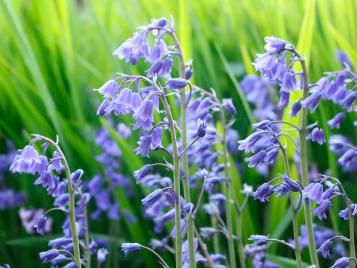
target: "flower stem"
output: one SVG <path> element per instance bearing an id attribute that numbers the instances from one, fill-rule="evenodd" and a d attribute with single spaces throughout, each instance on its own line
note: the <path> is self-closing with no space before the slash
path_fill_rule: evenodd
<path id="1" fill-rule="evenodd" d="M 169 268 L 168 264 L 167 264 L 161 256 L 154 250 L 148 247 L 141 245 L 141 247 L 147 250 L 152 253 L 157 257 L 164 268 Z"/>
<path id="2" fill-rule="evenodd" d="M 75 199 L 74 186 L 71 179 L 71 173 L 66 159 L 64 154 L 58 144 L 53 141 L 50 139 L 43 136 L 38 136 L 33 140 L 43 140 L 53 146 L 59 155 L 60 158 L 62 159 L 65 170 L 66 176 L 68 181 L 69 203 L 69 215 L 71 234 L 72 234 L 73 246 L 74 259 L 78 268 L 82 267 L 81 266 L 80 255 L 80 249 L 77 229 L 75 215 Z"/>
<path id="3" fill-rule="evenodd" d="M 307 137 L 307 109 L 302 106 L 301 114 L 299 142 L 300 140 L 300 162 L 301 182 L 305 188 L 309 184 L 308 165 L 306 135 Z M 308 200 L 304 200 L 304 206 L 305 222 L 307 229 L 308 233 L 309 245 L 309 251 L 310 255 L 311 263 L 317 267 L 319 267 L 319 263 L 317 254 L 316 249 L 316 245 L 314 236 L 312 215 L 310 202 Z M 303 93 L 302 101 L 308 97 L 308 75 L 305 60 L 299 56 L 303 71 L 304 86 Z"/>
<path id="4" fill-rule="evenodd" d="M 297 212 L 294 207 L 294 199 L 293 194 L 291 191 L 289 195 L 292 213 L 293 228 L 294 240 L 294 247 L 296 262 L 298 268 L 302 268 L 303 267 L 300 250 L 299 241 L 299 229 L 297 217 Z M 281 149 L 284 161 L 285 169 L 288 176 L 290 177 L 290 171 L 288 159 L 285 148 L 281 146 Z"/>
<path id="5" fill-rule="evenodd" d="M 232 212 L 230 203 L 231 199 L 231 195 L 232 191 L 229 170 L 229 163 L 227 146 L 226 135 L 226 121 L 223 107 L 220 105 L 221 118 L 222 128 L 222 144 L 223 148 L 224 166 L 224 174 L 226 181 L 225 197 L 226 219 L 228 232 L 227 236 L 228 240 L 229 260 L 230 267 L 236 267 L 236 261 L 234 249 L 233 233 L 232 218 Z M 240 262 L 245 264 L 244 255 L 239 254 Z M 242 243 L 242 237 L 239 237 L 238 243 Z"/>
<path id="6" fill-rule="evenodd" d="M 244 251 L 243 239 L 242 228 L 242 216 L 240 211 L 238 214 L 237 212 L 237 227 L 236 225 L 238 239 L 237 242 L 239 257 L 240 264 L 241 268 L 245 268 L 246 267 Z"/>
<path id="7" fill-rule="evenodd" d="M 186 150 L 188 149 L 187 144 L 187 131 L 186 98 L 186 93 L 185 88 L 182 88 L 180 92 L 181 119 L 181 132 L 182 150 Z M 184 198 L 186 203 L 190 203 L 191 201 L 189 179 L 190 179 L 189 172 L 189 168 L 187 152 L 183 151 L 182 156 L 183 173 L 184 177 L 183 180 Z M 195 268 L 196 266 L 195 256 L 194 239 L 194 220 L 191 215 L 188 221 L 187 237 L 189 250 L 190 268 Z M 180 44 L 174 32 L 172 35 L 172 37 L 175 43 L 177 49 L 179 53 L 178 54 L 180 63 L 180 67 L 179 74 L 181 78 L 185 78 L 185 65 L 183 56 L 183 52 L 181 48 Z"/>
<path id="8" fill-rule="evenodd" d="M 174 122 L 171 111 L 170 107 L 165 96 L 160 96 L 160 98 L 165 110 L 167 118 L 168 118 L 171 137 L 172 146 L 173 154 L 173 163 L 174 169 L 173 173 L 174 177 L 174 189 L 178 197 L 180 196 L 180 162 L 177 145 L 176 138 L 176 134 Z M 181 221 L 181 210 L 179 202 L 175 202 L 175 215 L 176 237 L 175 241 L 176 261 L 176 268 L 182 268 L 182 243 L 181 224 L 180 219 Z"/>

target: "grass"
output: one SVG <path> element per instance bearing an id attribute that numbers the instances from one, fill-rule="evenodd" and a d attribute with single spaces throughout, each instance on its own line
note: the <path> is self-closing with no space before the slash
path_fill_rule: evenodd
<path id="1" fill-rule="evenodd" d="M 115 72 L 142 72 L 146 69 L 141 65 L 132 67 L 111 56 L 111 52 L 139 26 L 147 23 L 150 19 L 165 16 L 174 17 L 186 59 L 192 58 L 194 66 L 194 82 L 204 87 L 215 87 L 220 97 L 232 97 L 238 108 L 237 122 L 235 126 L 243 138 L 250 130 L 250 122 L 254 120 L 237 83 L 245 73 L 254 73 L 251 63 L 256 53 L 263 50 L 263 37 L 271 35 L 287 39 L 296 44 L 299 51 L 307 57 L 312 80 L 317 80 L 324 71 L 338 69 L 338 64 L 334 57 L 337 48 L 342 48 L 357 64 L 357 29 L 356 25 L 357 1 L 321 0 L 289 1 L 277 0 L 225 1 L 201 0 L 191 1 L 185 0 L 175 1 L 145 0 L 128 1 L 96 0 L 18 1 L 2 0 L 0 4 L 0 31 L 4 34 L 0 41 L 0 140 L 7 138 L 13 139 L 18 147 L 23 146 L 29 133 L 39 133 L 53 137 L 57 134 L 73 168 L 83 168 L 89 178 L 98 169 L 92 157 L 95 151 L 93 144 L 94 132 L 102 123 L 95 114 L 100 98 L 90 89 L 98 87 Z M 0 262 L 15 262 L 14 253 L 18 247 L 27 245 L 28 241 L 5 242 L 14 239 L 6 230 L 14 222 L 5 222 L 1 216 L 0 243 L 1 247 Z M 287 208 L 278 201 L 270 203 L 269 216 L 265 220 L 269 232 L 284 235 L 289 222 L 284 216 Z M 328 155 L 328 165 L 317 155 L 311 154 L 322 168 L 330 167 L 334 174 L 343 175 L 342 179 L 351 184 L 352 178 L 341 173 L 336 165 L 334 156 L 326 148 L 319 148 L 319 154 Z M 127 143 L 117 139 L 118 143 L 129 158 L 123 170 L 128 174 L 136 169 L 141 160 L 129 150 L 135 142 L 134 138 L 128 142 L 132 145 L 127 148 Z M 146 241 L 145 235 L 137 233 L 138 228 L 121 223 L 122 228 L 131 229 L 123 238 L 129 240 L 140 239 Z M 258 185 L 263 179 L 245 167 L 240 179 Z M 250 214 L 248 232 L 263 232 L 259 223 L 261 215 Z M 334 112 L 327 102 L 313 116 L 329 119 Z M 342 131 L 357 141 L 356 131 L 343 126 Z M 28 192 L 33 185 L 17 180 L 17 186 Z M 128 200 L 121 196 L 133 212 L 138 211 Z M 98 231 L 105 233 L 107 228 L 99 225 Z M 38 266 L 38 260 L 33 259 L 30 266 Z M 250 208 L 256 208 L 257 204 L 250 202 Z M 355 113 L 348 120 L 357 120 Z M 148 229 L 151 223 L 144 221 Z M 33 253 L 39 246 L 35 243 Z M 276 248 L 272 248 L 272 254 L 276 253 Z M 29 237 L 22 233 L 24 240 Z M 331 134 L 325 124 L 324 129 Z M 291 120 L 285 112 L 285 118 Z"/>

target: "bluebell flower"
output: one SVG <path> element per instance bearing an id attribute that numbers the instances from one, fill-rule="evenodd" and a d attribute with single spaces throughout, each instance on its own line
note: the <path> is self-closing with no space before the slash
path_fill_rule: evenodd
<path id="1" fill-rule="evenodd" d="M 306 199 L 310 200 L 311 204 L 312 203 L 315 201 L 320 204 L 322 197 L 323 192 L 323 188 L 322 184 L 318 183 L 311 183 L 305 187 L 303 191 L 303 197 Z"/>
<path id="2" fill-rule="evenodd" d="M 338 160 L 339 163 L 343 166 L 348 167 L 353 163 L 354 163 L 357 158 L 357 149 L 355 148 L 351 148 L 353 149 L 348 149 Z"/>
<path id="3" fill-rule="evenodd" d="M 81 169 L 79 169 L 75 170 L 74 173 L 73 171 L 71 175 L 71 179 L 75 184 L 79 182 L 80 182 L 81 179 L 84 173 L 85 172 Z"/>
<path id="4" fill-rule="evenodd" d="M 326 257 L 330 256 L 330 252 L 332 245 L 332 240 L 330 239 L 328 240 L 327 240 L 318 248 L 317 252 L 322 254 L 322 255 L 325 259 Z"/>
<path id="5" fill-rule="evenodd" d="M 340 61 L 341 64 L 343 68 L 347 67 L 351 67 L 352 65 L 352 63 L 350 59 L 347 54 L 343 51 L 341 50 L 337 50 L 335 55 L 337 60 Z"/>
<path id="6" fill-rule="evenodd" d="M 268 201 L 270 197 L 271 197 L 274 192 L 274 187 L 272 186 L 268 183 L 263 183 L 262 185 L 258 187 L 258 189 L 254 192 L 253 196 L 256 201 L 257 199 L 262 202 L 264 202 Z"/>
<path id="7" fill-rule="evenodd" d="M 254 241 L 254 245 L 256 246 L 260 246 L 265 245 L 267 244 L 269 240 L 267 236 L 263 235 L 252 235 L 247 239 L 253 241 Z"/>
<path id="8" fill-rule="evenodd" d="M 146 176 L 151 173 L 152 169 L 152 166 L 150 164 L 146 164 L 148 165 L 145 165 L 140 169 L 134 172 L 134 176 L 137 180 L 138 181 L 139 181 Z"/>
<path id="9" fill-rule="evenodd" d="M 157 189 L 151 193 L 143 199 L 141 200 L 143 205 L 146 207 L 150 207 L 151 206 L 156 202 L 163 196 L 164 192 L 162 189 Z"/>
<path id="10" fill-rule="evenodd" d="M 139 146 L 135 151 L 136 151 L 136 153 L 142 156 L 148 156 L 149 153 L 151 149 L 152 137 L 152 135 L 144 134 L 146 135 L 144 135 L 140 137 L 140 141 L 138 142 Z"/>
<path id="11" fill-rule="evenodd" d="M 289 114 L 290 114 L 291 117 L 296 117 L 299 112 L 300 111 L 302 107 L 301 100 L 299 100 L 295 102 L 292 107 Z"/>
<path id="12" fill-rule="evenodd" d="M 282 39 L 272 36 L 270 37 L 266 37 L 264 38 L 265 44 L 266 42 L 264 49 L 268 52 L 274 53 L 278 53 L 285 49 L 286 46 L 290 43 Z"/>
<path id="13" fill-rule="evenodd" d="M 267 152 L 264 150 L 258 152 L 257 153 L 250 157 L 245 159 L 248 163 L 248 167 L 254 167 L 259 165 L 263 163 L 265 158 L 267 157 Z"/>
<path id="14" fill-rule="evenodd" d="M 46 225 L 47 217 L 45 216 L 41 216 L 38 221 L 36 225 L 34 225 L 34 229 L 35 228 L 37 233 L 43 235 L 46 231 Z"/>
<path id="15" fill-rule="evenodd" d="M 56 249 L 52 249 L 47 251 L 39 253 L 41 259 L 43 263 L 48 263 L 59 255 L 59 251 Z"/>
<path id="16" fill-rule="evenodd" d="M 99 248 L 97 252 L 97 259 L 98 263 L 104 263 L 106 259 L 108 252 L 109 251 L 105 248 Z"/>
<path id="17" fill-rule="evenodd" d="M 348 220 L 349 218 L 349 212 L 348 208 L 346 208 L 344 209 L 339 212 L 339 216 L 345 220 Z M 352 204 L 351 203 L 350 208 L 352 212 L 352 216 L 355 216 L 357 213 L 357 204 Z"/>
<path id="18" fill-rule="evenodd" d="M 350 262 L 349 258 L 345 257 L 342 257 L 338 259 L 331 267 L 332 268 L 345 268 L 349 267 Z"/>
<path id="19" fill-rule="evenodd" d="M 331 129 L 336 128 L 340 128 L 341 121 L 342 122 L 345 118 L 345 113 L 341 112 L 341 113 L 336 114 L 332 119 L 328 121 L 328 124 Z"/>
<path id="20" fill-rule="evenodd" d="M 317 207 L 313 210 L 313 214 L 319 218 L 321 220 L 327 217 L 326 214 L 327 210 L 332 206 L 332 202 L 328 199 L 325 199 L 321 201 L 318 207 Z"/>
<path id="21" fill-rule="evenodd" d="M 295 192 L 299 192 L 301 189 L 301 187 L 299 183 L 294 180 L 293 180 L 288 176 L 286 174 L 282 176 L 283 180 L 284 180 L 283 184 L 287 187 L 289 191 Z"/>
<path id="22" fill-rule="evenodd" d="M 217 229 L 210 227 L 201 227 L 200 229 L 200 233 L 203 238 L 207 239 L 211 239 L 218 231 Z"/>
<path id="23" fill-rule="evenodd" d="M 205 136 L 206 135 L 207 123 L 206 121 L 199 119 L 198 120 L 197 134 L 198 135 L 196 136 L 201 138 Z"/>
<path id="24" fill-rule="evenodd" d="M 116 81 L 117 80 L 111 79 L 108 81 L 98 89 L 96 90 L 99 91 L 105 98 L 109 98 L 114 99 L 114 98 L 116 94 L 119 89 L 119 87 Z"/>
<path id="25" fill-rule="evenodd" d="M 28 173 L 33 174 L 42 170 L 43 168 L 42 166 L 43 160 L 38 153 L 34 148 L 32 145 L 27 145 L 25 148 L 16 155 L 14 160 L 10 167 L 10 172 L 11 170 L 14 174 L 15 172 L 22 173 Z"/>
<path id="26" fill-rule="evenodd" d="M 154 149 L 155 149 L 161 146 L 162 138 L 162 129 L 161 127 L 157 127 L 152 131 L 152 132 L 151 136 L 152 134 L 151 148 Z"/>
<path id="27" fill-rule="evenodd" d="M 321 92 L 319 91 L 317 91 L 313 93 L 312 94 L 302 101 L 302 105 L 305 109 L 306 108 L 310 109 L 311 112 L 314 112 L 316 109 L 318 105 L 321 98 Z"/>
<path id="28" fill-rule="evenodd" d="M 277 147 L 273 147 L 273 148 L 266 150 L 266 154 L 264 160 L 264 164 L 269 165 L 273 164 L 276 160 L 279 153 L 279 148 Z"/>
<path id="29" fill-rule="evenodd" d="M 72 239 L 71 238 L 61 237 L 59 238 L 57 238 L 49 241 L 49 246 L 50 246 L 54 248 L 59 248 L 63 247 L 72 243 Z"/>
<path id="30" fill-rule="evenodd" d="M 188 85 L 189 82 L 185 79 L 181 78 L 172 78 L 167 81 L 166 85 L 168 89 L 179 89 L 183 88 Z"/>
<path id="31" fill-rule="evenodd" d="M 311 140 L 320 144 L 326 143 L 325 142 L 325 138 L 323 130 L 320 128 L 317 127 L 313 129 L 306 138 L 307 140 Z"/>
<path id="32" fill-rule="evenodd" d="M 232 99 L 223 99 L 222 102 L 223 107 L 227 110 L 229 114 L 233 115 L 236 114 L 236 109 L 232 101 Z"/>

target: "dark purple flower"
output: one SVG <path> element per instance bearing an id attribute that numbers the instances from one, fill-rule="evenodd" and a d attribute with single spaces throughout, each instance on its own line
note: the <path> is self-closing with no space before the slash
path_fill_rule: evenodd
<path id="1" fill-rule="evenodd" d="M 183 88 L 189 83 L 186 79 L 180 78 L 172 78 L 167 81 L 166 85 L 168 89 L 179 89 Z"/>
<path id="2" fill-rule="evenodd" d="M 272 186 L 268 183 L 264 183 L 254 192 L 253 196 L 256 201 L 257 199 L 262 202 L 264 202 L 268 201 L 271 196 L 274 192 L 274 187 Z"/>
<path id="3" fill-rule="evenodd" d="M 269 240 L 267 236 L 261 235 L 251 235 L 248 240 L 254 241 L 254 245 L 257 246 L 259 246 L 266 245 Z"/>
<path id="4" fill-rule="evenodd" d="M 206 121 L 199 119 L 198 118 L 198 122 L 197 133 L 196 133 L 198 137 L 202 138 L 203 137 L 206 135 L 207 123 Z"/>
<path id="5" fill-rule="evenodd" d="M 137 180 L 138 181 L 139 181 L 146 176 L 152 171 L 152 166 L 148 164 L 144 166 L 140 169 L 134 172 L 134 176 Z"/>
<path id="6" fill-rule="evenodd" d="M 280 95 L 279 106 L 283 107 L 287 107 L 289 103 L 290 93 L 289 91 L 284 90 L 280 90 Z"/>
<path id="7" fill-rule="evenodd" d="M 43 263 L 48 263 L 50 262 L 59 255 L 59 251 L 56 249 L 52 249 L 44 252 L 40 252 L 40 254 L 39 254 L 41 259 Z"/>
<path id="8" fill-rule="evenodd" d="M 311 140 L 320 144 L 321 144 L 325 143 L 325 138 L 323 130 L 321 128 L 315 127 L 311 132 L 306 138 L 307 140 Z"/>
<path id="9" fill-rule="evenodd" d="M 283 175 L 282 177 L 284 181 L 285 182 L 283 182 L 286 187 L 287 187 L 289 191 L 295 192 L 299 192 L 301 189 L 301 187 L 299 183 L 294 180 L 293 180 L 286 175 Z"/>
<path id="10" fill-rule="evenodd" d="M 152 149 L 154 149 L 161 146 L 162 138 L 162 128 L 160 127 L 156 127 L 152 132 L 152 140 L 151 145 Z"/>
<path id="11" fill-rule="evenodd" d="M 122 243 L 121 248 L 125 255 L 127 255 L 131 253 L 136 252 L 141 250 L 141 245 L 137 243 Z"/>
<path id="12" fill-rule="evenodd" d="M 263 163 L 265 158 L 267 157 L 267 154 L 265 150 L 263 150 L 244 160 L 248 162 L 248 167 L 254 167 L 259 165 Z"/>
<path id="13" fill-rule="evenodd" d="M 325 218 L 326 218 L 326 211 L 331 207 L 332 203 L 330 200 L 326 199 L 325 199 L 321 201 L 318 207 L 317 207 L 313 210 L 313 214 L 319 218 L 321 220 Z"/>
<path id="14" fill-rule="evenodd" d="M 143 205 L 146 207 L 150 207 L 162 197 L 164 192 L 162 189 L 157 189 L 151 193 L 143 199 L 141 200 Z"/>
<path id="15" fill-rule="evenodd" d="M 76 183 L 80 182 L 82 175 L 83 177 L 84 171 L 82 169 L 78 169 L 71 174 L 71 180 L 74 182 L 72 183 Z"/>
<path id="16" fill-rule="evenodd" d="M 266 151 L 266 155 L 264 159 L 264 163 L 267 165 L 269 165 L 273 164 L 276 160 L 279 153 L 279 149 L 278 147 L 274 147 Z"/>
<path id="17" fill-rule="evenodd" d="M 301 110 L 302 106 L 301 102 L 299 99 L 298 101 L 294 103 L 291 109 L 290 114 L 291 117 L 296 117 L 300 110 Z"/>
<path id="18" fill-rule="evenodd" d="M 34 225 L 34 229 L 35 228 L 37 233 L 43 235 L 46 231 L 46 223 L 47 217 L 45 216 L 41 216 L 38 221 L 36 225 Z"/>
<path id="19" fill-rule="evenodd" d="M 336 115 L 332 119 L 328 121 L 328 124 L 331 129 L 336 128 L 340 128 L 341 121 L 342 122 L 345 118 L 345 113 L 341 112 Z"/>

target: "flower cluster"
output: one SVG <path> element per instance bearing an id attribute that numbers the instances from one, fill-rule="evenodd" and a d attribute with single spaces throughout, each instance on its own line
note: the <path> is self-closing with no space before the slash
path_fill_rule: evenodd
<path id="1" fill-rule="evenodd" d="M 24 227 L 29 231 L 35 228 L 37 233 L 42 235 L 46 232 L 49 232 L 52 220 L 46 214 L 57 210 L 62 212 L 67 216 L 62 225 L 62 237 L 57 238 L 49 241 L 49 245 L 51 249 L 40 253 L 40 257 L 43 263 L 49 263 L 56 265 L 67 263 L 66 267 L 80 267 L 81 262 L 88 263 L 90 254 L 83 259 L 80 254 L 78 237 L 88 252 L 90 251 L 89 247 L 88 235 L 88 225 L 86 213 L 86 206 L 90 199 L 90 195 L 82 191 L 82 181 L 83 171 L 79 169 L 70 174 L 67 162 L 60 148 L 57 143 L 45 137 L 36 134 L 35 137 L 23 150 L 18 151 L 10 168 L 11 172 L 39 175 L 34 185 L 40 185 L 47 190 L 48 194 L 54 198 L 54 207 L 43 213 L 43 210 L 33 211 L 20 210 L 20 216 L 23 222 Z M 41 154 L 33 145 L 40 142 L 42 143 L 43 149 Z M 53 147 L 54 150 L 50 159 L 45 155 L 49 153 L 49 147 Z M 64 173 L 66 178 L 61 178 Z M 91 253 L 97 253 L 97 249 Z"/>

